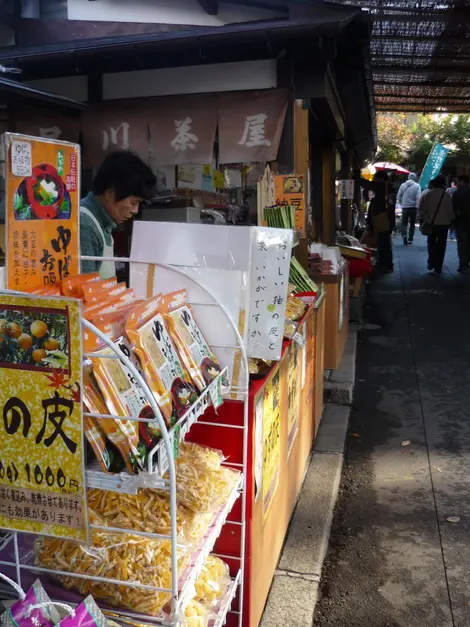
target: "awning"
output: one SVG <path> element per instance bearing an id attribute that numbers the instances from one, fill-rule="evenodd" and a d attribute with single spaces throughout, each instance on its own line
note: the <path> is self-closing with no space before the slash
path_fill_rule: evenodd
<path id="1" fill-rule="evenodd" d="M 58 109 L 80 111 L 88 109 L 86 104 L 52 93 L 34 88 L 10 79 L 0 76 L 0 104 L 8 104 L 22 102 L 22 103 L 34 101 L 46 103 Z"/>

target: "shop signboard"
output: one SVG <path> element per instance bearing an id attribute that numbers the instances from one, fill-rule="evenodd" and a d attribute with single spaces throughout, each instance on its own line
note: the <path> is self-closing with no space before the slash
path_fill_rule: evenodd
<path id="1" fill-rule="evenodd" d="M 148 115 L 136 105 L 135 101 L 127 101 L 120 103 L 105 103 L 83 113 L 81 129 L 83 139 L 85 167 L 97 169 L 108 154 L 121 150 L 129 150 L 137 154 L 145 163 L 149 163 L 150 150 L 148 124 Z M 169 162 L 161 165 L 173 165 Z"/>
<path id="2" fill-rule="evenodd" d="M 355 183 L 354 179 L 345 179 L 339 181 L 339 188 L 340 200 L 353 200 L 354 198 L 355 187 Z"/>
<path id="3" fill-rule="evenodd" d="M 264 392 L 263 411 L 263 458 L 262 481 L 263 517 L 263 521 L 265 521 L 279 484 L 280 460 L 280 439 L 281 435 L 280 414 L 280 381 L 281 375 L 279 366 L 265 386 Z"/>
<path id="4" fill-rule="evenodd" d="M 303 351 L 305 358 L 305 366 L 306 370 L 305 375 L 305 386 L 303 386 L 303 398 L 304 404 L 303 411 L 306 416 L 311 415 L 313 420 L 313 396 L 315 385 L 315 349 L 316 345 L 315 328 L 315 322 L 314 315 L 309 315 L 305 323 L 307 330 L 307 341 Z"/>
<path id="5" fill-rule="evenodd" d="M 8 289 L 20 291 L 56 284 L 67 276 L 79 273 L 79 204 L 80 182 L 80 149 L 78 145 L 54 140 L 40 139 L 29 136 L 6 133 L 4 137 L 6 161 L 6 285 Z"/>
<path id="6" fill-rule="evenodd" d="M 257 227 L 254 231 L 253 237 L 250 288 L 250 316 L 248 334 L 248 357 L 271 360 L 277 360 L 281 359 L 284 330 L 285 311 L 288 288 L 290 263 L 292 250 L 293 236 L 292 230 Z"/>
<path id="7" fill-rule="evenodd" d="M 242 163 L 267 163 L 276 160 L 283 128 L 289 97 L 289 90 L 270 90 L 265 92 L 250 92 L 221 94 L 218 99 L 219 139 L 219 160 L 221 164 Z"/>
<path id="8" fill-rule="evenodd" d="M 73 116 L 62 115 L 56 111 L 52 112 L 46 109 L 42 109 L 37 107 L 15 107 L 15 128 L 18 133 L 55 140 L 67 141 L 71 142 L 78 143 L 80 131 L 80 117 L 76 114 Z"/>
<path id="9" fill-rule="evenodd" d="M 449 149 L 439 143 L 435 143 L 428 157 L 420 177 L 419 182 L 422 190 L 426 189 L 430 181 L 439 175 L 439 174 L 449 151 Z"/>
<path id="10" fill-rule="evenodd" d="M 0 528 L 87 541 L 87 530 L 82 408 L 81 402 L 82 374 L 81 325 L 81 305 L 79 301 L 71 299 L 14 295 L 3 291 L 0 296 L 0 409 L 2 416 L 0 423 Z"/>
<path id="11" fill-rule="evenodd" d="M 297 342 L 292 342 L 289 351 L 287 374 L 288 386 L 288 396 L 287 407 L 288 429 L 287 460 L 289 458 L 299 430 L 299 396 L 301 379 L 298 368 L 300 364 L 301 351 L 305 350 L 305 345 L 303 349 Z"/>
<path id="12" fill-rule="evenodd" d="M 295 216 L 296 228 L 299 232 L 300 237 L 304 239 L 306 232 L 306 221 L 305 200 L 304 175 L 294 175 L 284 176 L 278 175 L 273 177 L 275 189 L 275 201 L 276 205 L 286 205 L 295 207 Z"/>

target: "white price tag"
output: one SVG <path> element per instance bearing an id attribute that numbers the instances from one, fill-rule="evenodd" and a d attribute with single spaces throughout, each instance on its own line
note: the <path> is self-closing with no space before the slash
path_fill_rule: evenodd
<path id="1" fill-rule="evenodd" d="M 306 341 L 302 333 L 296 332 L 293 337 L 293 341 L 301 347 L 303 348 L 305 345 Z"/>
<path id="2" fill-rule="evenodd" d="M 186 421 L 181 425 L 180 434 L 180 440 L 183 441 L 184 441 L 185 437 L 189 430 L 189 425 L 187 421 Z"/>
<path id="3" fill-rule="evenodd" d="M 29 177 L 32 173 L 32 151 L 30 142 L 20 141 L 13 141 L 11 151 L 11 168 L 13 176 L 24 177 Z"/>
<path id="4" fill-rule="evenodd" d="M 162 441 L 162 443 L 159 450 L 159 471 L 161 476 L 163 477 L 166 472 L 168 471 L 169 465 L 167 452 L 164 444 Z"/>

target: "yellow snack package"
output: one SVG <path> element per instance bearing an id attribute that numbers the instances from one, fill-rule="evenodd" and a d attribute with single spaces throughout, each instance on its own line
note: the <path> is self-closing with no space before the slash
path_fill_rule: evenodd
<path id="1" fill-rule="evenodd" d="M 183 623 L 184 627 L 207 627 L 209 623 L 209 613 L 202 604 L 192 599 L 187 605 L 185 609 L 185 619 Z"/>
<path id="2" fill-rule="evenodd" d="M 139 305 L 129 312 L 126 323 L 126 333 L 134 350 L 138 357 L 150 388 L 169 427 L 173 424 L 197 401 L 198 396 L 189 376 L 182 364 L 166 327 L 164 319 L 160 312 L 161 302 L 161 295 Z"/>
<path id="3" fill-rule="evenodd" d="M 100 600 L 114 607 L 121 607 L 156 617 L 171 597 L 171 593 L 155 591 L 93 580 L 89 577 L 93 576 L 128 582 L 138 582 L 146 585 L 171 589 L 171 544 L 169 540 L 150 539 L 130 534 L 111 533 L 94 530 L 91 534 L 91 546 L 86 546 L 73 541 L 42 537 L 35 542 L 35 566 L 56 570 L 64 570 L 87 575 L 86 580 L 71 576 L 56 575 L 56 579 L 66 588 L 75 590 L 85 597 L 91 593 L 96 600 Z M 182 570 L 188 563 L 188 554 L 178 547 L 178 568 Z M 102 524 L 98 517 L 90 517 L 93 523 Z"/>
<path id="4" fill-rule="evenodd" d="M 219 470 L 224 459 L 222 451 L 194 443 L 182 441 L 179 446 L 179 458 L 194 466 L 206 468 L 210 470 Z"/>
<path id="5" fill-rule="evenodd" d="M 220 601 L 227 591 L 231 583 L 230 573 L 228 565 L 221 559 L 209 554 L 198 578 L 195 583 L 195 588 L 196 592 L 195 599 L 205 607 L 215 607 Z"/>
<path id="6" fill-rule="evenodd" d="M 221 372 L 221 367 L 206 341 L 195 320 L 191 308 L 186 303 L 186 289 L 162 296 L 162 308 L 165 313 L 164 318 L 173 341 L 184 364 L 198 390 L 202 392 Z M 228 387 L 228 381 L 224 380 L 223 385 Z"/>

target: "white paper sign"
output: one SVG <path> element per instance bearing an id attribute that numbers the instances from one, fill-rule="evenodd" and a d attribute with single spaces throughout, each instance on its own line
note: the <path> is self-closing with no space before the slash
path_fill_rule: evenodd
<path id="1" fill-rule="evenodd" d="M 13 176 L 24 177 L 28 177 L 32 175 L 32 156 L 31 143 L 24 141 L 13 141 L 11 149 L 11 168 Z"/>
<path id="2" fill-rule="evenodd" d="M 355 182 L 352 178 L 347 180 L 340 180 L 339 185 L 340 183 L 340 200 L 354 200 Z"/>
<path id="3" fill-rule="evenodd" d="M 252 253 L 252 261 L 250 291 L 250 300 L 248 334 L 248 357 L 278 361 L 281 356 L 284 331 L 285 313 L 289 279 L 289 273 L 293 239 L 293 231 L 289 229 L 280 229 L 257 227 L 254 231 Z"/>

